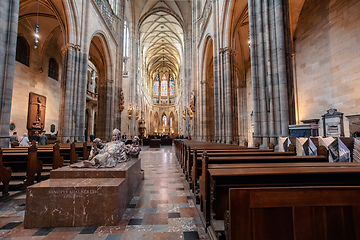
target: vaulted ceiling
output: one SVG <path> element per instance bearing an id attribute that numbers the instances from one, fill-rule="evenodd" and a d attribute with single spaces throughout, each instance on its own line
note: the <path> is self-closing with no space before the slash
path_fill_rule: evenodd
<path id="1" fill-rule="evenodd" d="M 134 0 L 133 3 L 135 18 L 139 27 L 140 41 L 140 48 L 145 66 L 145 72 L 148 84 L 150 89 L 155 75 L 159 73 L 170 73 L 175 77 L 175 82 L 179 82 L 179 77 L 184 49 L 184 29 L 186 29 L 187 24 L 191 24 L 191 7 L 190 0 Z"/>

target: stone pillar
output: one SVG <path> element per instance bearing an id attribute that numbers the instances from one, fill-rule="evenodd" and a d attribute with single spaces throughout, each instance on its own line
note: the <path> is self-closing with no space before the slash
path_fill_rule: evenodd
<path id="1" fill-rule="evenodd" d="M 75 139 L 79 142 L 83 142 L 86 140 L 85 137 L 85 133 L 86 101 L 86 94 L 87 74 L 88 58 L 88 54 L 78 52 L 79 61 L 77 64 L 79 69 L 78 76 L 77 86 L 76 90 L 77 92 L 75 116 L 76 121 L 75 132 Z"/>
<path id="2" fill-rule="evenodd" d="M 289 26 L 288 22 L 285 23 L 284 16 L 288 10 L 288 6 L 283 0 L 267 0 L 263 1 L 259 0 L 249 1 L 249 26 L 251 45 L 251 66 L 254 106 L 254 142 L 259 142 L 265 148 L 270 141 L 275 142 L 278 136 L 286 136 L 288 133 L 289 117 L 288 99 L 288 83 L 292 81 L 292 76 L 289 76 L 289 68 L 286 62 L 286 50 L 287 48 L 284 33 Z"/>
<path id="3" fill-rule="evenodd" d="M 215 138 L 214 136 L 216 142 L 224 142 L 223 136 L 224 124 L 223 118 L 224 114 L 223 109 L 223 85 L 220 76 L 220 66 L 219 53 L 218 55 L 219 49 L 219 40 L 221 35 L 216 31 L 219 29 L 215 26 L 213 36 L 213 65 L 214 75 L 213 73 L 214 81 L 214 112 L 215 119 L 214 123 L 215 127 Z M 214 1 L 212 3 L 213 25 L 218 26 L 217 20 L 218 18 L 217 9 L 217 5 Z"/>
<path id="4" fill-rule="evenodd" d="M 67 140 L 74 141 L 74 140 L 81 141 L 85 141 L 85 120 L 86 102 L 87 64 L 88 54 L 80 52 L 80 46 L 70 43 L 62 48 L 63 60 L 63 68 L 61 82 L 61 99 L 60 110 L 59 125 L 58 140 L 65 143 Z"/>
<path id="5" fill-rule="evenodd" d="M 184 105 L 187 110 L 189 107 L 190 100 L 192 87 L 191 68 L 191 38 L 189 38 L 189 34 L 191 37 L 191 30 L 187 30 L 184 35 L 184 59 L 183 57 L 184 65 L 184 78 L 185 82 L 184 93 L 183 97 L 185 98 L 184 101 Z M 191 136 L 193 133 L 192 128 L 195 121 L 193 117 L 192 121 L 187 113 L 184 129 L 185 136 Z"/>
<path id="6" fill-rule="evenodd" d="M 236 77 L 235 72 L 234 59 L 235 51 L 230 48 L 224 48 L 220 50 L 220 55 L 223 60 L 222 69 L 223 69 L 224 99 L 223 103 L 224 109 L 224 132 L 225 142 L 229 144 L 229 143 L 233 143 L 236 141 L 237 131 L 237 116 L 236 112 L 237 106 L 236 95 Z"/>
<path id="7" fill-rule="evenodd" d="M 68 44 L 62 48 L 63 58 L 63 67 L 61 85 L 61 99 L 60 110 L 59 127 L 58 138 L 61 142 L 65 142 L 68 140 L 73 141 L 75 134 L 75 128 L 74 124 L 75 120 L 74 100 L 74 96 L 76 87 L 76 76 L 77 70 L 78 54 L 80 47 L 76 45 L 72 44 Z"/>
<path id="8" fill-rule="evenodd" d="M 203 80 L 199 83 L 201 84 L 200 87 L 201 91 L 199 101 L 199 108 L 200 106 L 199 113 L 201 113 L 200 119 L 201 117 L 200 128 L 200 132 L 201 140 L 204 141 L 208 140 L 206 136 L 207 136 L 207 128 L 206 123 L 207 119 L 206 108 L 206 86 L 207 82 L 204 80 Z"/>
<path id="9" fill-rule="evenodd" d="M 107 141 L 111 140 L 112 136 L 113 124 L 113 110 L 112 112 L 113 106 L 113 80 L 108 79 L 106 80 L 101 80 L 98 87 L 99 91 L 98 100 L 98 104 L 97 127 L 97 137 L 106 141 Z"/>
<path id="10" fill-rule="evenodd" d="M 19 12 L 19 0 L 9 0 L 7 1 L 0 1 L 0 51 L 2 55 L 0 58 L 0 147 L 6 148 L 9 147 L 9 130 L 11 109 L 13 86 L 15 62 L 17 36 Z"/>

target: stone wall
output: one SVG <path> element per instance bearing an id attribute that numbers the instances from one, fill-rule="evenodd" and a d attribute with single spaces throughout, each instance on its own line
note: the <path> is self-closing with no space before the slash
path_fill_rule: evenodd
<path id="1" fill-rule="evenodd" d="M 58 129 L 59 110 L 60 102 L 60 87 L 61 83 L 47 76 L 47 71 L 40 73 L 16 61 L 15 67 L 16 71 L 15 70 L 12 104 L 11 117 L 10 122 L 15 123 L 16 127 L 14 131 L 18 131 L 18 136 L 22 136 L 23 133 L 27 132 L 27 117 L 28 111 L 29 93 L 32 92 L 42 95 L 46 97 L 45 127 L 45 132 L 50 134 L 50 125 L 55 123 L 55 133 Z"/>
<path id="2" fill-rule="evenodd" d="M 298 88 L 299 112 L 299 120 L 318 118 L 328 110 L 326 109 L 335 108 L 346 115 L 359 113 L 360 95 L 358 91 L 359 87 L 360 79 L 359 71 L 360 67 L 360 2 L 357 0 L 343 0 L 339 1 L 329 0 L 321 0 L 313 1 L 307 0 L 305 3 L 299 18 L 298 25 L 295 33 L 296 69 L 296 79 Z M 349 130 L 345 121 L 345 133 Z"/>

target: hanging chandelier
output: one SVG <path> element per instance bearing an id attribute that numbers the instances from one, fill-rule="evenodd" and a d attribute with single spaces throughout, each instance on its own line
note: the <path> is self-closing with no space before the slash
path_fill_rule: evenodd
<path id="1" fill-rule="evenodd" d="M 37 13 L 37 15 L 35 27 L 35 33 L 34 46 L 35 50 L 38 46 L 39 38 L 39 1 L 41 0 L 38 0 Z"/>

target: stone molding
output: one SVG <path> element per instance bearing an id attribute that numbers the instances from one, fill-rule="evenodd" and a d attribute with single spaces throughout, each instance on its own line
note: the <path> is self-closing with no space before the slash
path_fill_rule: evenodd
<path id="1" fill-rule="evenodd" d="M 68 43 L 61 48 L 61 53 L 64 54 L 71 49 L 75 50 L 76 51 L 80 51 L 81 49 L 80 45 L 77 45 L 72 43 Z"/>
<path id="2" fill-rule="evenodd" d="M 117 29 L 118 31 L 117 22 L 118 24 L 117 20 L 120 21 L 122 20 L 116 16 L 111 7 L 108 1 L 109 0 L 93 0 L 100 14 L 104 20 L 107 26 L 110 30 L 113 35 L 116 36 L 117 36 Z"/>
<path id="3" fill-rule="evenodd" d="M 229 54 L 233 56 L 236 56 L 237 54 L 236 50 L 232 48 L 228 47 L 224 47 L 226 48 L 220 48 L 220 49 L 219 53 L 222 54 L 228 53 Z"/>
<path id="4" fill-rule="evenodd" d="M 212 2 L 209 0 L 207 0 L 203 11 L 201 16 L 198 20 L 201 32 L 203 32 L 208 22 L 209 17 L 212 11 Z"/>

